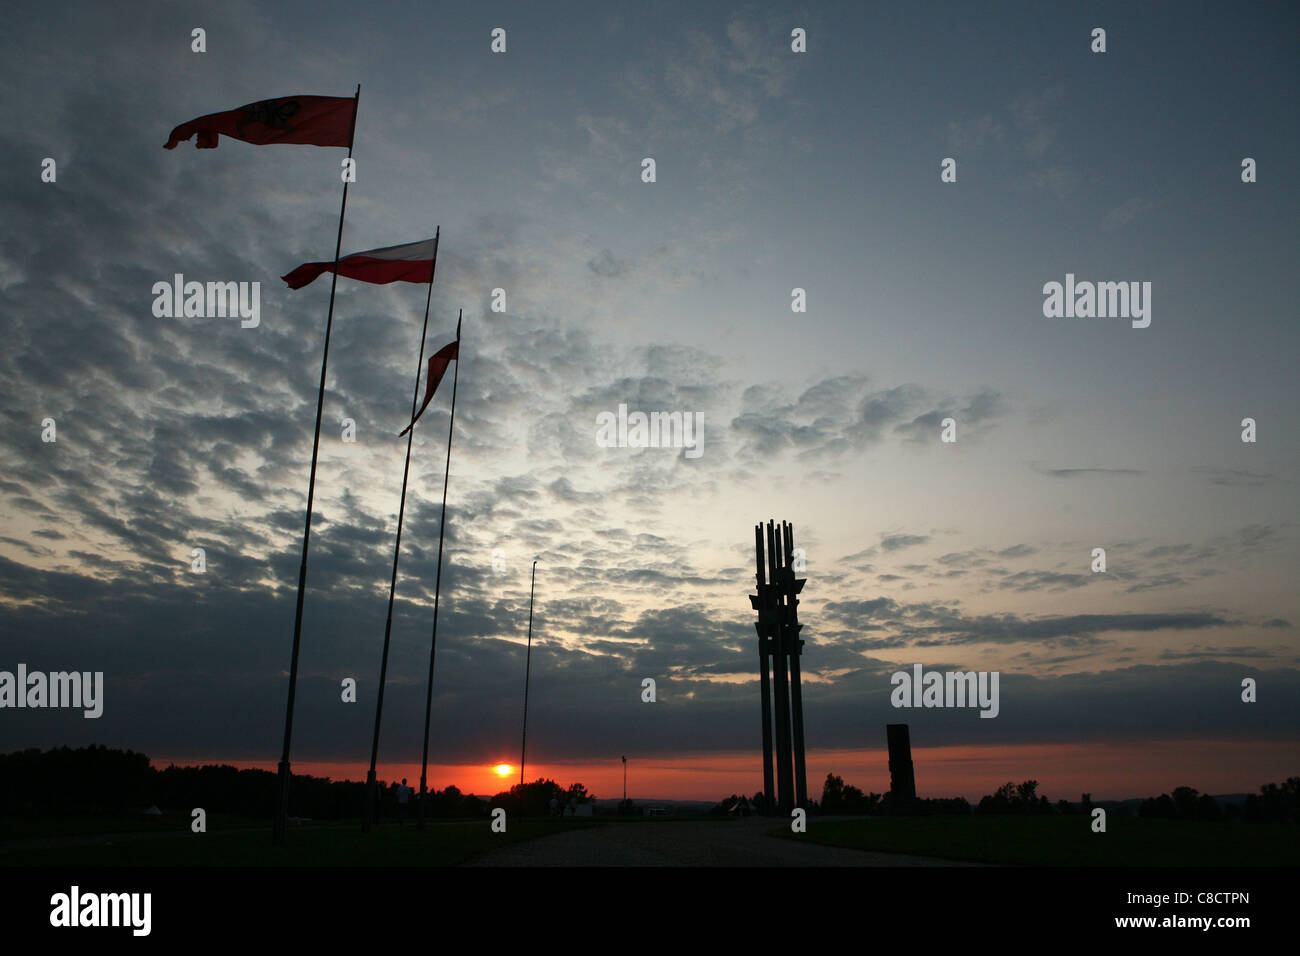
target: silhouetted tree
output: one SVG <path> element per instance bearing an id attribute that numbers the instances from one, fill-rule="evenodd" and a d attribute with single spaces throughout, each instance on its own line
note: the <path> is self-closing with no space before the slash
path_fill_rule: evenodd
<path id="1" fill-rule="evenodd" d="M 480 816 L 484 803 L 476 798 L 466 797 L 455 785 L 450 785 L 442 791 L 436 791 L 429 794 L 429 816 L 441 818 L 472 817 Z"/>
<path id="2" fill-rule="evenodd" d="M 881 798 L 878 794 L 865 794 L 856 786 L 845 784 L 842 778 L 834 774 L 828 774 L 823 787 L 822 797 L 818 807 L 821 813 L 830 815 L 839 814 L 869 814 L 875 811 Z"/>
<path id="3" fill-rule="evenodd" d="M 526 816 L 546 816 L 551 812 L 550 801 L 555 798 L 562 806 L 566 791 L 553 780 L 540 778 L 534 782 L 514 785 L 508 791 L 496 794 L 489 802 L 489 806 L 493 808 L 500 807 L 505 808 L 509 817 Z"/>
<path id="4" fill-rule="evenodd" d="M 1157 798 L 1147 798 L 1140 804 L 1138 813 L 1140 817 L 1180 820 L 1194 820 L 1209 821 L 1222 820 L 1225 814 L 1218 802 L 1209 794 L 1198 794 L 1196 789 L 1186 786 L 1181 786 L 1174 789 L 1172 795 L 1164 794 Z"/>
<path id="5" fill-rule="evenodd" d="M 824 783 L 820 804 L 823 813 L 829 814 L 842 812 L 844 792 L 844 782 L 842 778 L 829 772 Z"/>
<path id="6" fill-rule="evenodd" d="M 566 792 L 566 799 L 570 801 L 575 805 L 596 800 L 596 795 L 588 792 L 587 788 L 581 783 L 572 783 Z"/>
<path id="7" fill-rule="evenodd" d="M 1281 785 L 1271 783 L 1261 786 L 1259 795 L 1248 795 L 1243 806 L 1243 819 L 1250 821 L 1273 822 L 1297 821 L 1300 811 L 1300 777 L 1290 777 Z"/>
<path id="8" fill-rule="evenodd" d="M 1149 798 L 1143 801 L 1139 808 L 1139 816 L 1164 819 L 1175 819 L 1177 815 L 1177 807 L 1169 794 L 1164 794 L 1157 798 Z"/>
<path id="9" fill-rule="evenodd" d="M 1206 820 L 1220 820 L 1224 818 L 1224 813 L 1217 800 L 1208 794 L 1202 794 L 1197 803 L 1195 812 L 1197 819 Z"/>
<path id="10" fill-rule="evenodd" d="M 996 814 L 1009 813 L 1038 814 L 1051 812 L 1051 806 L 1046 796 L 1036 796 L 1037 781 L 1027 780 L 1018 785 L 1009 782 L 1001 786 L 994 794 L 984 796 L 977 805 L 980 813 L 992 813 Z"/>
<path id="11" fill-rule="evenodd" d="M 1175 817 L 1182 819 L 1192 819 L 1195 815 L 1198 792 L 1195 788 L 1187 786 L 1181 786 L 1173 789 L 1172 798 L 1175 809 Z"/>

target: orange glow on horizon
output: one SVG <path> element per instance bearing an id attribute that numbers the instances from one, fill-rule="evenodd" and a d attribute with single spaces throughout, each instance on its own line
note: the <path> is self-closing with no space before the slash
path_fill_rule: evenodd
<path id="1" fill-rule="evenodd" d="M 1256 792 L 1263 783 L 1280 782 L 1293 775 L 1297 741 L 1239 741 L 1207 740 L 1038 744 L 967 747 L 920 747 L 913 738 L 913 756 L 918 794 L 923 797 L 965 797 L 973 803 L 1008 781 L 1038 780 L 1038 792 L 1053 801 L 1063 798 L 1076 802 L 1085 791 L 1097 800 L 1155 796 L 1186 784 L 1208 794 Z M 628 796 L 637 802 L 656 799 L 718 801 L 733 793 L 750 795 L 762 789 L 761 757 L 756 746 L 753 752 L 684 754 L 680 756 L 628 757 Z M 807 779 L 810 798 L 819 800 L 826 774 L 833 773 L 866 792 L 886 792 L 890 784 L 883 735 L 879 747 L 853 750 L 808 750 Z M 599 799 L 617 799 L 622 796 L 623 766 L 617 754 L 611 759 L 528 763 L 526 780 L 551 779 L 563 787 L 579 781 Z M 513 785 L 499 769 L 510 765 L 431 764 L 428 769 L 429 789 L 441 790 L 452 784 L 462 791 L 485 799 Z M 294 772 L 339 780 L 364 780 L 367 767 L 359 762 L 295 761 Z M 172 762 L 179 766 L 220 763 L 275 772 L 276 761 L 161 755 L 151 762 L 160 769 Z M 380 768 L 380 780 L 419 779 L 420 765 L 393 763 Z"/>

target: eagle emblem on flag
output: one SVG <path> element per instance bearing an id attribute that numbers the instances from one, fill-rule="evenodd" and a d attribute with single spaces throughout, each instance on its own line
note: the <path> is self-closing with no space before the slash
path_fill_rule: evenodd
<path id="1" fill-rule="evenodd" d="M 299 100 L 291 98 L 265 100 L 239 107 L 238 131 L 242 135 L 245 125 L 249 123 L 259 123 L 271 128 L 289 131 L 294 130 L 289 121 L 300 109 Z"/>

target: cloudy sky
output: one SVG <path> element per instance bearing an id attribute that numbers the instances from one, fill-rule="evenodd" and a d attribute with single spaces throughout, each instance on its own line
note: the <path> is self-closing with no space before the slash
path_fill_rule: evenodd
<path id="1" fill-rule="evenodd" d="M 1297 10 L 1264 4 L 1245 17 L 1212 5 L 649 4 L 156 3 L 27 5 L 0 26 L 0 214 L 0 669 L 104 671 L 104 717 L 49 710 L 0 710 L 0 749 L 106 743 L 169 759 L 272 767 L 279 757 L 328 281 L 290 292 L 278 276 L 334 252 L 343 150 L 301 146 L 161 147 L 173 125 L 270 96 L 361 94 L 343 253 L 441 235 L 428 347 L 445 344 L 465 310 L 434 695 L 431 784 L 495 791 L 491 765 L 518 762 L 530 561 L 538 558 L 528 769 L 617 797 L 626 753 L 634 796 L 713 798 L 761 788 L 753 588 L 753 524 L 788 519 L 808 557 L 802 616 L 810 790 L 832 770 L 867 790 L 887 790 L 884 723 L 910 723 L 921 794 L 977 796 L 1029 776 L 1052 798 L 1147 796 L 1181 785 L 1232 793 L 1295 774 L 1300 741 L 1297 318 Z M 360 779 L 368 760 L 410 402 L 426 288 L 339 280 L 316 493 L 293 755 L 295 770 Z M 450 391 L 444 389 L 416 428 L 393 630 L 380 776 L 418 776 Z M 891 708 L 889 674 L 914 664 L 1001 672 L 1000 714 Z M 261 282 L 261 320 L 155 317 L 152 286 L 179 273 L 188 280 Z M 1076 280 L 1151 282 L 1149 328 L 1116 318 L 1045 318 L 1043 285 Z M 619 407 L 702 415 L 704 451 L 600 447 L 595 420 Z M 1242 678 L 1258 680 L 1258 703 L 1241 702 Z M 357 679 L 359 703 L 340 701 L 346 677 Z M 640 701 L 644 677 L 657 680 L 658 702 Z M 793 28 L 807 30 L 807 53 L 791 52 Z M 940 182 L 943 159 L 956 159 L 956 183 Z M 1093 28 L 1106 29 L 1106 53 L 1091 52 Z M 1242 183 L 1244 157 L 1256 160 L 1258 182 Z"/>

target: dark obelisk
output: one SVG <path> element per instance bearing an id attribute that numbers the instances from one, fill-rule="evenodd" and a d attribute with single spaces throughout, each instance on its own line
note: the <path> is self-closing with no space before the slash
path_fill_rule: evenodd
<path id="1" fill-rule="evenodd" d="M 905 724 L 887 724 L 887 735 L 889 767 L 891 779 L 890 801 L 895 809 L 905 809 L 910 807 L 916 802 L 916 794 L 913 764 L 911 756 L 909 727 Z"/>
<path id="2" fill-rule="evenodd" d="M 806 808 L 808 804 L 805 765 L 805 756 L 800 667 L 803 642 L 798 636 L 802 626 L 797 621 L 798 594 L 802 589 L 805 580 L 795 580 L 793 568 L 794 560 L 791 524 L 783 522 L 784 534 L 784 567 L 786 598 L 782 628 L 790 664 L 791 684 L 791 705 L 796 806 Z"/>
<path id="3" fill-rule="evenodd" d="M 764 790 L 766 809 L 787 813 L 795 807 L 807 808 L 804 735 L 799 663 L 803 642 L 798 636 L 801 628 L 797 618 L 798 596 L 806 580 L 795 578 L 792 526 L 784 521 L 779 529 L 769 520 L 765 533 L 762 524 L 755 526 L 757 594 L 750 597 L 752 606 L 759 614 L 755 625 L 759 640 L 761 710 L 763 734 Z"/>
<path id="4" fill-rule="evenodd" d="M 765 629 L 769 613 L 763 603 L 767 598 L 764 590 L 766 578 L 765 572 L 762 525 L 755 525 L 756 563 L 756 575 L 758 583 L 758 596 L 751 596 L 752 606 L 759 611 L 759 619 L 755 624 L 759 640 L 763 767 L 764 786 L 763 793 L 764 803 L 759 812 L 770 813 L 773 805 L 774 786 L 771 690 L 768 661 L 771 654 L 771 641 Z"/>

